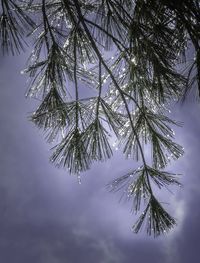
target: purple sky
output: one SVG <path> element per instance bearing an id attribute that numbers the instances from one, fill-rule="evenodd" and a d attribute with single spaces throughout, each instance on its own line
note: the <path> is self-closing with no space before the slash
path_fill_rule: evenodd
<path id="1" fill-rule="evenodd" d="M 82 176 L 82 184 L 78 185 L 76 177 L 68 175 L 66 171 L 54 167 L 48 160 L 50 147 L 44 140 L 42 133 L 28 121 L 27 116 L 34 108 L 34 102 L 24 96 L 26 89 L 26 76 L 20 75 L 20 71 L 24 68 L 25 60 L 22 55 L 17 57 L 0 57 L 0 125 L 1 129 L 0 144 L 0 163 L 1 167 L 0 192 L 0 263 L 72 263 L 76 262 L 119 263 L 127 263 L 132 262 L 143 263 L 198 263 L 200 256 L 200 177 L 199 173 L 200 155 L 200 105 L 194 101 L 188 102 L 183 106 L 179 106 L 173 110 L 171 115 L 185 123 L 183 128 L 177 129 L 176 135 L 177 141 L 183 145 L 186 152 L 184 157 L 171 165 L 167 170 L 176 171 L 183 174 L 181 181 L 184 185 L 184 188 L 174 190 L 174 195 L 166 192 L 161 195 L 162 200 L 170 203 L 168 210 L 178 219 L 178 226 L 166 236 L 155 239 L 144 234 L 135 235 L 130 230 L 131 226 L 136 219 L 134 215 L 130 214 L 130 204 L 118 203 L 119 197 L 106 191 L 105 185 L 112 179 L 123 174 L 130 166 L 130 162 L 124 161 L 119 152 L 108 162 L 98 164 Z"/>

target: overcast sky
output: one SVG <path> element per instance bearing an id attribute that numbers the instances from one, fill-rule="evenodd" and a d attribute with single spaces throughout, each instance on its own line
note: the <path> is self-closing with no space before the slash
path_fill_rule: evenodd
<path id="1" fill-rule="evenodd" d="M 174 189 L 173 194 L 166 192 L 162 194 L 162 200 L 171 204 L 166 207 L 178 220 L 178 226 L 166 236 L 155 239 L 144 234 L 134 235 L 130 229 L 136 218 L 130 212 L 130 204 L 118 203 L 119 197 L 106 191 L 105 185 L 112 179 L 123 174 L 130 166 L 130 162 L 124 161 L 118 151 L 111 161 L 93 166 L 93 168 L 82 176 L 82 184 L 78 185 L 76 177 L 68 175 L 66 171 L 56 169 L 48 160 L 50 147 L 45 143 L 42 133 L 29 122 L 27 117 L 34 108 L 34 102 L 24 96 L 26 89 L 26 77 L 20 73 L 26 63 L 22 56 L 16 57 L 0 57 L 0 125 L 1 129 L 0 144 L 0 230 L 0 262 L 5 263 L 83 263 L 87 262 L 108 263 L 128 262 L 145 263 L 198 263 L 200 256 L 200 165 L 200 105 L 193 101 L 188 102 L 183 106 L 178 106 L 171 112 L 172 116 L 184 122 L 184 127 L 176 130 L 177 141 L 185 147 L 185 156 L 172 165 L 168 169 L 182 174 L 181 181 L 185 188 Z"/>

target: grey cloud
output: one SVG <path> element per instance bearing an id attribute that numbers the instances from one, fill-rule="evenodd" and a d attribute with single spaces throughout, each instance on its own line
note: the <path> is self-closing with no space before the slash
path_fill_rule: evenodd
<path id="1" fill-rule="evenodd" d="M 17 263 L 34 262 L 43 263 L 45 262 L 52 263 L 90 262 L 111 263 L 120 262 L 120 253 L 116 249 L 112 242 L 112 241 L 97 237 L 93 237 L 88 234 L 76 234 L 70 226 L 66 226 L 65 228 L 60 228 L 56 225 L 45 223 L 39 226 L 35 225 L 20 225 L 4 226 L 4 230 L 1 230 L 0 245 L 1 249 L 0 258 L 0 262 L 12 263 L 13 261 Z"/>

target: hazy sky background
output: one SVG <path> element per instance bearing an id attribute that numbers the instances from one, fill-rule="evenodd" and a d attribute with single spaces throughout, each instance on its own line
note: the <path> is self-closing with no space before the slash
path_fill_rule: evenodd
<path id="1" fill-rule="evenodd" d="M 44 140 L 42 133 L 29 122 L 27 117 L 34 108 L 34 101 L 25 98 L 26 85 L 26 77 L 19 72 L 24 68 L 25 60 L 23 55 L 16 57 L 0 57 L 0 148 L 1 152 L 0 159 L 0 262 L 5 263 L 89 263 L 127 263 L 132 262 L 143 263 L 198 263 L 200 259 L 200 157 L 200 105 L 194 101 L 187 102 L 184 106 L 177 106 L 170 115 L 184 122 L 184 127 L 176 130 L 176 140 L 185 147 L 185 156 L 171 165 L 168 170 L 175 171 L 183 174 L 181 178 L 184 188 L 176 188 L 173 195 L 167 192 L 162 195 L 163 201 L 170 203 L 167 208 L 178 220 L 178 226 L 166 236 L 155 239 L 142 234 L 135 235 L 130 230 L 132 225 L 135 221 L 136 217 L 130 213 L 130 204 L 118 203 L 119 197 L 106 191 L 105 185 L 112 179 L 123 174 L 130 167 L 130 162 L 124 161 L 119 152 L 116 153 L 113 159 L 105 163 L 98 164 L 82 176 L 82 184 L 78 185 L 76 177 L 69 176 L 65 170 L 55 168 L 48 160 L 50 147 Z"/>

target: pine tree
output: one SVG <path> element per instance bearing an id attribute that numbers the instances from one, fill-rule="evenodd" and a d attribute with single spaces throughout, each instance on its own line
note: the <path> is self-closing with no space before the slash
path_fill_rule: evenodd
<path id="1" fill-rule="evenodd" d="M 27 93 L 27 97 L 39 98 L 41 102 L 30 118 L 40 129 L 44 130 L 47 141 L 51 143 L 57 140 L 58 144 L 53 147 L 53 152 L 50 159 L 56 166 L 67 168 L 70 173 L 77 175 L 80 181 L 80 173 L 89 169 L 94 162 L 107 160 L 113 155 L 113 149 L 110 143 L 110 135 L 115 136 L 118 144 L 127 158 L 133 159 L 133 167 L 135 162 L 139 162 L 140 166 L 108 184 L 109 189 L 114 192 L 123 189 L 123 197 L 133 202 L 133 211 L 137 213 L 143 208 L 143 211 L 133 226 L 133 231 L 137 233 L 145 223 L 147 234 L 156 236 L 164 233 L 171 229 L 176 223 L 175 219 L 169 215 L 156 196 L 153 190 L 153 184 L 160 189 L 170 185 L 180 185 L 175 174 L 165 171 L 170 159 L 177 159 L 184 154 L 183 148 L 174 141 L 174 133 L 172 126 L 182 124 L 169 117 L 168 111 L 173 102 L 183 99 L 192 86 L 200 93 L 200 3 L 196 0 L 103 0 L 99 1 L 85 0 L 0 0 L 0 43 L 2 52 L 14 55 L 25 49 L 29 38 L 33 43 L 32 51 L 28 59 L 27 66 L 23 73 L 29 74 L 30 82 Z M 146 147 L 151 147 L 152 159 L 150 164 L 145 153 Z M 195 57 L 191 59 L 188 50 L 195 52 Z"/>

